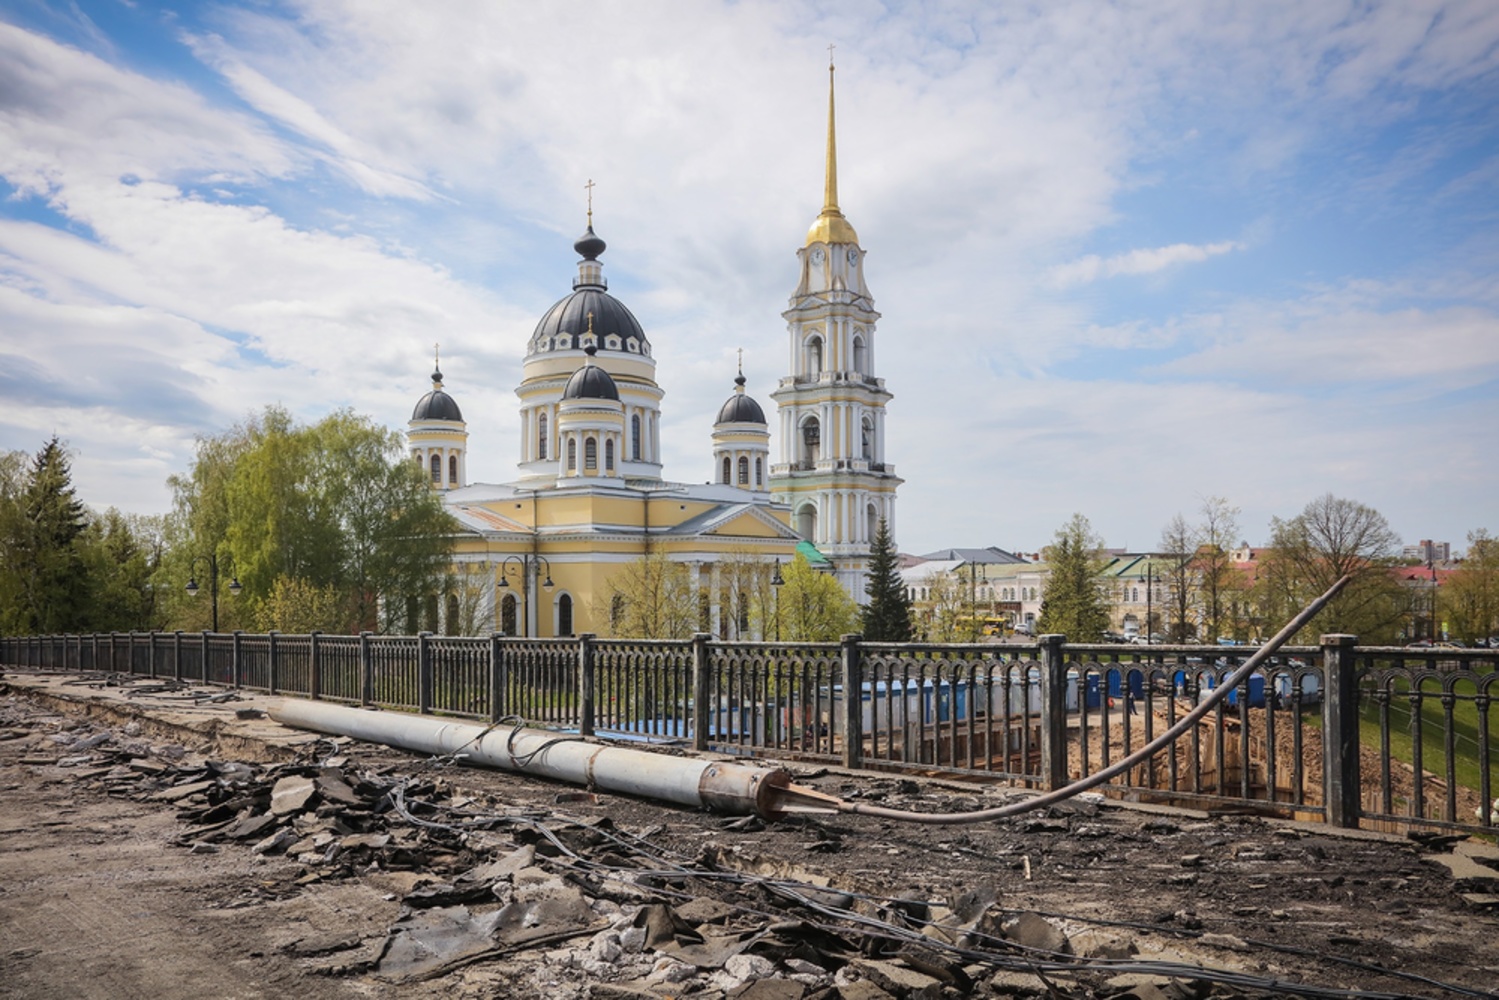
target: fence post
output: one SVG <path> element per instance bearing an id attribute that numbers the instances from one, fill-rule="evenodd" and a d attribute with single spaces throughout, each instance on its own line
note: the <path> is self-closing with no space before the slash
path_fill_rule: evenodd
<path id="1" fill-rule="evenodd" d="M 157 675 L 157 664 L 156 660 L 157 646 L 157 632 L 153 630 L 148 633 L 148 643 L 147 647 L 148 661 L 148 676 L 154 679 Z"/>
<path id="2" fill-rule="evenodd" d="M 692 685 L 692 725 L 694 749 L 700 752 L 709 750 L 710 707 L 712 680 L 709 647 L 710 633 L 695 633 L 692 639 L 692 660 L 693 664 Z"/>
<path id="3" fill-rule="evenodd" d="M 204 683 L 218 683 L 218 678 L 210 674 L 210 643 L 209 634 L 205 631 L 200 631 L 199 635 L 201 652 L 200 665 L 200 680 Z"/>
<path id="4" fill-rule="evenodd" d="M 862 691 L 861 634 L 846 634 L 841 637 L 841 677 L 844 696 L 843 703 L 843 726 L 842 765 L 848 769 L 860 769 L 862 760 Z"/>
<path id="5" fill-rule="evenodd" d="M 1361 808 L 1358 696 L 1356 661 L 1353 650 L 1357 643 L 1357 636 L 1342 634 L 1321 635 L 1325 679 L 1323 701 L 1324 802 L 1327 822 L 1337 827 L 1358 828 Z"/>
<path id="6" fill-rule="evenodd" d="M 1067 682 L 1067 668 L 1063 647 L 1066 641 L 1065 634 L 1046 634 L 1037 638 L 1040 657 L 1040 720 L 1041 780 L 1043 789 L 1052 790 L 1064 787 L 1068 779 L 1066 686 Z M 1082 697 L 1080 677 L 1078 697 Z"/>
<path id="7" fill-rule="evenodd" d="M 505 668 L 499 632 L 491 632 L 489 646 L 490 668 L 490 697 L 489 716 L 491 724 L 498 723 L 505 714 L 504 710 L 508 699 L 508 673 Z"/>
<path id="8" fill-rule="evenodd" d="M 180 683 L 183 679 L 182 662 L 182 652 L 183 634 L 182 630 L 175 630 L 174 635 L 173 660 L 173 672 L 174 680 Z"/>
<path id="9" fill-rule="evenodd" d="M 91 636 L 91 669 L 95 671 L 99 670 L 100 648 L 100 635 L 94 632 Z"/>
<path id="10" fill-rule="evenodd" d="M 232 686 L 236 689 L 241 688 L 243 679 L 242 648 L 242 630 L 237 629 L 233 632 L 231 659 L 231 672 Z"/>
<path id="11" fill-rule="evenodd" d="M 578 636 L 578 671 L 579 727 L 581 736 L 593 736 L 595 726 L 595 696 L 594 633 L 583 633 Z"/>
<path id="12" fill-rule="evenodd" d="M 367 630 L 362 630 L 359 636 L 360 665 L 361 675 L 361 703 L 366 706 L 373 705 L 375 700 L 374 685 L 374 666 L 372 640 L 372 633 Z"/>
<path id="13" fill-rule="evenodd" d="M 274 695 L 278 693 L 278 645 L 277 638 L 279 633 L 275 630 L 269 630 L 267 634 L 268 644 L 268 660 L 267 669 L 268 693 Z"/>
<path id="14" fill-rule="evenodd" d="M 313 701 L 319 699 L 321 694 L 321 662 L 319 640 L 321 633 L 317 630 L 312 630 L 309 634 L 309 668 L 310 672 L 309 687 L 310 687 L 309 696 Z"/>
<path id="15" fill-rule="evenodd" d="M 433 633 L 426 631 L 418 633 L 418 711 L 422 714 L 431 714 L 433 695 L 433 666 L 430 640 Z"/>

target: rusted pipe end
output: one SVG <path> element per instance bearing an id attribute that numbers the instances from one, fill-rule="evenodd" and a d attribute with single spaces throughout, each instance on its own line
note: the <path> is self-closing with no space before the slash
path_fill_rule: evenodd
<path id="1" fill-rule="evenodd" d="M 737 815 L 753 814 L 771 822 L 780 817 L 784 813 L 777 805 L 778 791 L 791 785 L 791 776 L 785 769 L 753 767 L 730 763 L 712 763 L 704 767 L 699 780 L 698 793 L 704 806 L 716 811 Z"/>

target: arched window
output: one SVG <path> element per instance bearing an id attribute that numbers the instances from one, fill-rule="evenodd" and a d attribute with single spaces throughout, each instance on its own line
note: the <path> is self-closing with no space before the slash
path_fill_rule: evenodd
<path id="1" fill-rule="evenodd" d="M 446 596 L 445 618 L 443 632 L 447 635 L 460 635 L 460 609 L 458 595 L 449 592 Z"/>
<path id="2" fill-rule="evenodd" d="M 806 355 L 807 375 L 816 376 L 821 373 L 823 362 L 823 343 L 820 337 L 814 335 L 806 341 Z"/>
<path id="3" fill-rule="evenodd" d="M 597 471 L 597 444 L 596 439 L 592 437 L 585 438 L 585 471 Z"/>
<path id="4" fill-rule="evenodd" d="M 820 452 L 820 424 L 814 416 L 806 420 L 802 426 L 802 437 L 803 441 L 802 460 L 809 467 L 818 461 Z"/>
<path id="5" fill-rule="evenodd" d="M 515 636 L 517 632 L 517 598 L 512 594 L 507 594 L 502 598 L 501 605 L 500 632 L 508 636 Z"/>
<path id="6" fill-rule="evenodd" d="M 815 542 L 817 527 L 817 511 L 814 504 L 808 503 L 798 509 L 796 520 L 796 530 L 803 539 Z"/>
<path id="7" fill-rule="evenodd" d="M 441 485 L 441 456 L 433 454 L 430 459 L 430 473 L 431 479 L 434 485 Z"/>
<path id="8" fill-rule="evenodd" d="M 631 416 L 631 461 L 641 461 L 641 420 L 640 415 L 636 414 Z"/>
<path id="9" fill-rule="evenodd" d="M 866 540 L 872 543 L 878 532 L 878 527 L 879 519 L 875 505 L 869 504 L 866 510 Z"/>
<path id="10" fill-rule="evenodd" d="M 567 469 L 570 473 L 576 471 L 577 465 L 576 440 L 570 438 L 567 443 Z"/>
<path id="11" fill-rule="evenodd" d="M 856 335 L 853 342 L 853 359 L 855 371 L 862 375 L 868 375 L 866 345 L 863 337 Z"/>
<path id="12" fill-rule="evenodd" d="M 873 430 L 872 425 L 869 419 L 865 418 L 861 424 L 861 454 L 863 459 L 867 461 L 872 460 L 872 446 Z"/>
<path id="13" fill-rule="evenodd" d="M 605 468 L 606 472 L 612 473 L 615 467 L 614 456 L 614 446 L 612 438 L 605 441 Z"/>
<path id="14" fill-rule="evenodd" d="M 548 418 L 546 413 L 541 413 L 538 418 L 538 439 L 537 456 L 539 460 L 545 460 L 548 455 Z"/>
<path id="15" fill-rule="evenodd" d="M 738 460 L 738 485 L 742 486 L 746 486 L 750 485 L 749 470 L 749 458 L 742 456 Z"/>
<path id="16" fill-rule="evenodd" d="M 571 596 L 564 593 L 557 599 L 557 636 L 571 636 L 573 632 L 573 602 Z"/>
<path id="17" fill-rule="evenodd" d="M 455 455 L 449 457 L 449 485 L 455 487 L 459 485 L 458 468 L 458 457 Z"/>
<path id="18" fill-rule="evenodd" d="M 425 599 L 423 612 L 423 630 L 435 634 L 438 630 L 438 613 L 439 607 L 437 594 L 428 594 Z"/>
<path id="19" fill-rule="evenodd" d="M 732 466 L 730 456 L 724 456 L 722 460 L 722 470 L 721 483 L 726 484 L 731 483 L 731 470 Z"/>
<path id="20" fill-rule="evenodd" d="M 755 485 L 759 488 L 763 488 L 764 484 L 763 467 L 763 458 L 757 457 L 755 460 Z"/>

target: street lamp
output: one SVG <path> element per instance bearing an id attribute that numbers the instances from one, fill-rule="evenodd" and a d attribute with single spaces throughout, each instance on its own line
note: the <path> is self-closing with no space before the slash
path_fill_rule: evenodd
<path id="1" fill-rule="evenodd" d="M 970 600 L 969 604 L 970 642 L 977 642 L 979 635 L 979 627 L 977 615 L 976 598 L 977 592 L 976 588 L 978 564 L 970 562 L 968 566 L 970 579 Z"/>
<path id="2" fill-rule="evenodd" d="M 219 576 L 218 561 L 215 553 L 205 557 L 193 557 L 190 567 L 190 578 L 185 588 L 188 595 L 195 598 L 198 594 L 200 589 L 196 579 L 196 568 L 200 562 L 206 562 L 208 567 L 211 604 L 211 631 L 215 633 L 219 632 L 218 601 L 218 584 Z M 231 596 L 236 596 L 243 590 L 240 582 L 231 573 L 231 582 L 227 588 Z"/>
<path id="3" fill-rule="evenodd" d="M 775 632 L 775 641 L 780 643 L 779 598 L 779 590 L 785 583 L 780 571 L 780 563 L 778 559 L 773 563 L 773 571 L 770 583 L 773 587 Z"/>
<path id="4" fill-rule="evenodd" d="M 533 609 L 531 599 L 535 577 L 541 573 L 541 567 L 545 565 L 545 577 L 542 587 L 549 593 L 553 590 L 554 584 L 551 578 L 549 561 L 539 554 L 522 556 L 511 555 L 506 557 L 502 562 L 497 588 L 508 589 L 507 573 L 512 560 L 519 567 L 523 586 L 522 600 L 527 604 L 524 610 L 526 624 L 525 629 L 528 638 L 531 631 L 530 617 Z"/>
<path id="5" fill-rule="evenodd" d="M 1152 644 L 1153 617 L 1152 564 L 1147 561 L 1145 578 L 1147 597 L 1146 639 L 1146 644 Z"/>

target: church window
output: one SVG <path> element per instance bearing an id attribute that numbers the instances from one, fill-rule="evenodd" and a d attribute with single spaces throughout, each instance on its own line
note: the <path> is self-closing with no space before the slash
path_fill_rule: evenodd
<path id="1" fill-rule="evenodd" d="M 863 459 L 867 461 L 872 460 L 872 444 L 873 430 L 871 422 L 867 418 L 862 421 L 861 428 L 861 454 Z"/>
<path id="2" fill-rule="evenodd" d="M 438 629 L 438 610 L 439 606 L 437 595 L 428 593 L 424 602 L 423 630 L 429 633 L 436 633 Z"/>
<path id="3" fill-rule="evenodd" d="M 722 461 L 722 473 L 721 482 L 728 485 L 731 481 L 731 457 L 725 456 Z"/>
<path id="4" fill-rule="evenodd" d="M 749 461 L 747 457 L 740 457 L 738 460 L 738 485 L 742 486 L 746 486 L 750 485 L 749 472 Z"/>
<path id="5" fill-rule="evenodd" d="M 449 484 L 455 487 L 459 485 L 458 478 L 458 460 L 457 456 L 449 456 Z"/>
<path id="6" fill-rule="evenodd" d="M 817 523 L 817 510 L 814 504 L 808 503 L 797 509 L 796 528 L 798 534 L 807 541 L 816 541 Z"/>
<path id="7" fill-rule="evenodd" d="M 430 459 L 430 471 L 431 479 L 434 485 L 441 485 L 441 456 L 433 454 Z"/>
<path id="8" fill-rule="evenodd" d="M 863 337 L 856 335 L 853 342 L 853 358 L 855 371 L 862 375 L 868 375 L 867 360 L 867 348 Z"/>
<path id="9" fill-rule="evenodd" d="M 514 595 L 506 594 L 502 600 L 501 605 L 500 631 L 505 635 L 512 636 L 517 635 L 517 600 Z"/>
<path id="10" fill-rule="evenodd" d="M 631 461 L 641 461 L 641 420 L 640 415 L 636 414 L 631 416 Z"/>
<path id="11" fill-rule="evenodd" d="M 577 465 L 576 440 L 570 438 L 567 442 L 567 470 L 570 472 L 576 471 Z"/>
<path id="12" fill-rule="evenodd" d="M 585 471 L 597 471 L 597 444 L 596 439 L 592 437 L 585 438 Z"/>
<path id="13" fill-rule="evenodd" d="M 705 633 L 712 633 L 712 599 L 708 589 L 701 588 L 698 596 L 699 618 L 699 631 Z"/>
<path id="14" fill-rule="evenodd" d="M 808 375 L 815 376 L 819 375 L 822 370 L 823 360 L 823 342 L 819 336 L 814 335 L 806 341 L 806 370 Z"/>
<path id="15" fill-rule="evenodd" d="M 615 335 L 611 335 L 606 338 L 605 343 L 606 348 L 610 350 L 619 350 L 620 346 L 620 338 Z"/>
<path id="16" fill-rule="evenodd" d="M 878 531 L 878 517 L 875 505 L 869 504 L 866 510 L 866 540 L 872 542 Z"/>
<path id="17" fill-rule="evenodd" d="M 638 353 L 639 348 L 636 338 L 631 337 L 626 340 L 626 349 L 631 353 Z"/>
<path id="18" fill-rule="evenodd" d="M 755 460 L 755 485 L 762 488 L 764 484 L 763 471 L 763 458 L 757 457 Z"/>
<path id="19" fill-rule="evenodd" d="M 556 635 L 561 636 L 571 636 L 573 632 L 573 602 L 571 596 L 564 593 L 557 599 L 557 626 Z"/>
<path id="20" fill-rule="evenodd" d="M 558 349 L 565 349 L 571 347 L 571 337 L 566 335 L 556 337 L 556 345 Z"/>
<path id="21" fill-rule="evenodd" d="M 615 466 L 614 444 L 612 439 L 605 441 L 605 472 L 613 473 Z"/>
<path id="22" fill-rule="evenodd" d="M 460 635 L 460 609 L 458 595 L 449 592 L 446 596 L 445 609 L 445 620 L 443 624 L 443 632 L 447 635 Z"/>
<path id="23" fill-rule="evenodd" d="M 546 413 L 541 413 L 538 418 L 538 459 L 545 460 L 548 455 L 548 418 Z"/>
<path id="24" fill-rule="evenodd" d="M 738 596 L 737 619 L 737 627 L 741 637 L 748 634 L 750 626 L 750 608 L 748 595 L 741 592 Z"/>
<path id="25" fill-rule="evenodd" d="M 802 436 L 803 440 L 802 461 L 808 468 L 819 460 L 820 444 L 820 424 L 816 418 L 809 418 L 802 424 Z"/>

